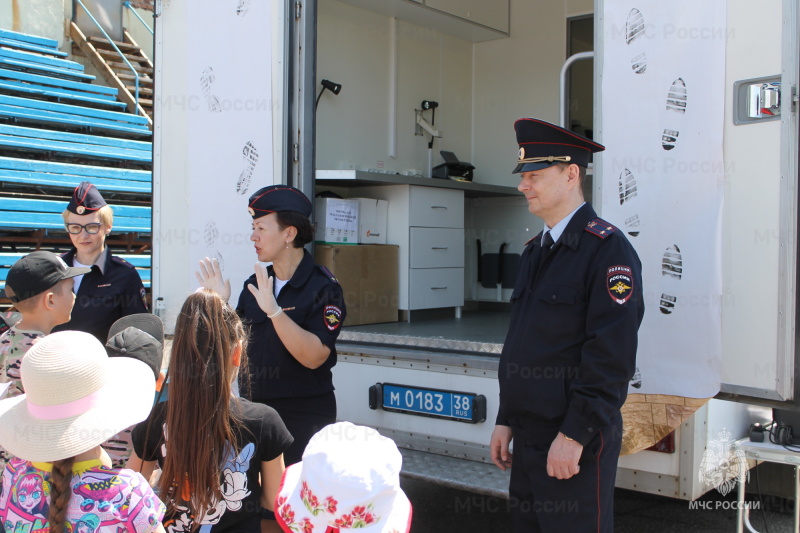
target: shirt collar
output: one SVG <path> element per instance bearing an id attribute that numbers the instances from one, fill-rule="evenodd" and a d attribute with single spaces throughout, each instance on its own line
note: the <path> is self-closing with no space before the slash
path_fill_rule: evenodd
<path id="1" fill-rule="evenodd" d="M 291 278 L 286 284 L 296 288 L 304 286 L 314 269 L 314 259 L 307 250 L 304 250 L 304 254 L 302 259 Z M 272 265 L 269 265 L 269 271 L 270 275 L 274 275 L 274 271 Z"/>
<path id="2" fill-rule="evenodd" d="M 95 459 L 73 463 L 72 470 L 73 474 L 80 474 L 93 468 L 102 467 L 103 463 L 102 460 Z M 41 471 L 48 472 L 52 472 L 52 463 L 48 462 L 30 462 L 33 466 Z"/>
<path id="3" fill-rule="evenodd" d="M 556 224 L 553 228 L 548 228 L 545 225 L 545 232 L 543 233 L 543 237 L 549 231 L 554 243 L 558 241 L 562 234 L 573 217 L 585 204 L 585 202 L 583 202 L 573 211 Z"/>
<path id="4" fill-rule="evenodd" d="M 111 255 L 108 246 L 106 246 L 103 252 L 99 255 L 94 264 L 89 266 L 97 266 L 103 276 L 108 264 L 111 260 Z M 76 249 L 73 249 L 62 256 L 62 257 L 70 266 L 74 266 L 74 264 L 76 253 Z"/>

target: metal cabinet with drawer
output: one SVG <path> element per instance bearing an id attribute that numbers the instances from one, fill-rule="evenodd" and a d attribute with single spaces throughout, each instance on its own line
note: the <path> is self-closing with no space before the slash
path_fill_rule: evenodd
<path id="1" fill-rule="evenodd" d="M 433 308 L 460 307 L 464 305 L 464 194 L 463 190 L 413 185 L 387 185 L 359 188 L 359 194 L 388 201 L 387 243 L 399 245 L 399 309 L 408 311 Z"/>

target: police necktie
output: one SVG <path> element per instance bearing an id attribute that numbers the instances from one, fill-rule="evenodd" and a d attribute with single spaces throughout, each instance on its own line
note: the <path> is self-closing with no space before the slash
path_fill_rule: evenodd
<path id="1" fill-rule="evenodd" d="M 549 254 L 554 243 L 552 236 L 550 231 L 547 231 L 543 236 L 541 244 L 542 248 L 539 259 L 539 270 L 541 270 L 546 258 Z"/>

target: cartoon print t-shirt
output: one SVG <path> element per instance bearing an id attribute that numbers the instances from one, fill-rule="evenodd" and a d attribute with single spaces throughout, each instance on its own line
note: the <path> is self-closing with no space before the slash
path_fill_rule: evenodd
<path id="1" fill-rule="evenodd" d="M 235 432 L 239 450 L 230 452 L 223 467 L 220 487 L 223 499 L 207 512 L 201 521 L 199 532 L 260 532 L 261 510 L 260 500 L 262 492 L 259 480 L 261 463 L 275 459 L 287 449 L 293 440 L 277 412 L 269 406 L 251 402 L 240 398 L 231 400 L 230 409 L 236 409 L 244 426 Z M 137 425 L 132 432 L 133 447 L 138 457 L 146 461 L 157 461 L 161 467 L 166 453 L 165 438 L 179 438 L 168 433 L 165 423 L 168 401 L 155 406 L 148 420 Z M 190 532 L 195 521 L 186 508 L 172 505 L 176 510 L 168 512 L 163 523 L 167 533 Z"/>
<path id="2" fill-rule="evenodd" d="M 165 507 L 142 476 L 131 470 L 115 470 L 103 466 L 99 460 L 74 463 L 71 485 L 72 495 L 68 505 L 66 530 L 74 532 L 103 533 L 133 532 L 148 533 L 156 530 L 165 512 Z M 0 492 L 0 521 L 5 531 L 47 531 L 50 496 L 50 475 L 52 463 L 33 463 L 16 458 L 11 458 L 2 473 L 2 488 Z"/>

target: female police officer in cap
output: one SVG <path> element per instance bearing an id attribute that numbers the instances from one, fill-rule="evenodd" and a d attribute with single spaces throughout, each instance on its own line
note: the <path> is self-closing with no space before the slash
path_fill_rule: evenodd
<path id="1" fill-rule="evenodd" d="M 287 464 L 299 462 L 308 441 L 321 428 L 336 421 L 336 403 L 331 371 L 336 362 L 335 342 L 346 315 L 342 288 L 327 269 L 314 264 L 313 257 L 302 247 L 313 239 L 313 230 L 309 219 L 312 209 L 311 201 L 299 190 L 283 185 L 273 185 L 259 190 L 250 197 L 248 211 L 253 219 L 251 238 L 259 261 L 272 263 L 267 269 L 256 263 L 255 274 L 245 281 L 236 310 L 251 330 L 248 354 L 251 373 L 251 399 L 271 406 L 278 412 L 294 438 L 294 442 L 284 455 Z M 207 258 L 201 262 L 198 279 L 204 287 L 217 291 L 226 299 L 230 296 L 230 286 L 227 280 L 223 282 L 218 263 Z"/>
<path id="2" fill-rule="evenodd" d="M 117 319 L 128 315 L 147 312 L 143 283 L 134 266 L 123 259 L 112 255 L 104 243 L 113 226 L 113 212 L 95 186 L 89 182 L 82 182 L 74 189 L 72 198 L 62 216 L 74 249 L 61 256 L 68 265 L 76 267 L 91 267 L 91 272 L 75 278 L 74 287 L 76 298 L 70 321 L 54 328 L 53 332 L 64 330 L 78 330 L 92 334 L 105 344 L 110 327 Z"/>

